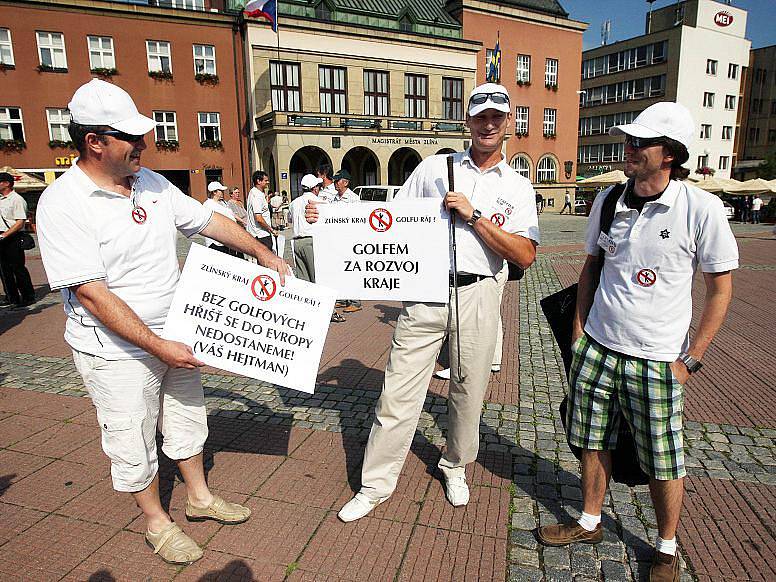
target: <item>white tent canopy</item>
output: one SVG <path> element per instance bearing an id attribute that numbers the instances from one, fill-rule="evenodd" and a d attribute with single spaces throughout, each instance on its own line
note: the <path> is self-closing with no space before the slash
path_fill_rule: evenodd
<path id="1" fill-rule="evenodd" d="M 620 170 L 613 170 L 613 171 L 583 179 L 577 182 L 577 185 L 582 186 L 607 186 L 626 182 L 628 177 Z"/>
<path id="2" fill-rule="evenodd" d="M 42 191 L 49 185 L 45 182 L 27 174 L 19 171 L 9 166 L 0 167 L 0 172 L 5 172 L 11 174 L 14 178 L 15 181 L 14 188 L 17 192 L 34 191 Z"/>

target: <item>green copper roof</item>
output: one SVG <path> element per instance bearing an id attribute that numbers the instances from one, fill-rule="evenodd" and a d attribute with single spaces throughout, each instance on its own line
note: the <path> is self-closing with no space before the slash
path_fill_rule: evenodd
<path id="1" fill-rule="evenodd" d="M 454 38 L 462 38 L 461 24 L 444 9 L 444 0 L 279 0 L 278 5 L 280 26 L 284 15 L 305 18 L 330 21 L 336 25 L 345 25 L 362 26 L 408 32 L 416 34 Z"/>
<path id="2" fill-rule="evenodd" d="M 561 17 L 568 17 L 568 14 L 557 0 L 490 0 L 492 4 L 502 5 L 549 14 Z"/>

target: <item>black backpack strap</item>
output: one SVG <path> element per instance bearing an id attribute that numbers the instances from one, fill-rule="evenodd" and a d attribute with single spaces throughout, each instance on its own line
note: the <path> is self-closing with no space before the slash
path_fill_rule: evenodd
<path id="1" fill-rule="evenodd" d="M 617 202 L 624 191 L 628 183 L 625 183 L 616 185 L 610 190 L 605 199 L 601 209 L 600 220 L 600 231 L 608 234 L 614 219 L 616 206 Z M 602 269 L 605 258 L 605 253 L 603 249 L 599 249 L 599 265 Z"/>

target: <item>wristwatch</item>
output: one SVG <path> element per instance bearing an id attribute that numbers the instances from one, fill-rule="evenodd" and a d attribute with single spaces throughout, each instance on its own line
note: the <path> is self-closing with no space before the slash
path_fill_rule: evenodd
<path id="1" fill-rule="evenodd" d="M 680 354 L 679 359 L 684 363 L 688 370 L 692 374 L 698 372 L 704 365 L 699 361 L 687 353 L 684 352 Z"/>
<path id="2" fill-rule="evenodd" d="M 475 209 L 470 219 L 466 221 L 466 224 L 470 226 L 470 227 L 474 227 L 475 223 L 480 219 L 482 215 L 480 211 L 476 209 Z"/>

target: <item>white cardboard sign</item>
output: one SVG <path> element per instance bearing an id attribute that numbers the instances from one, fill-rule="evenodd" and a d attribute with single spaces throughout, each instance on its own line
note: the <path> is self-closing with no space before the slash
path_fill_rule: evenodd
<path id="1" fill-rule="evenodd" d="M 260 266 L 193 243 L 183 269 L 162 334 L 164 338 L 189 344 L 197 358 L 211 366 L 296 390 L 313 393 L 321 356 L 335 300 L 335 291 L 288 276 L 281 287 L 278 273 Z"/>
<path id="2" fill-rule="evenodd" d="M 389 203 L 319 204 L 319 219 L 313 229 L 313 236 L 316 282 L 334 288 L 340 298 L 370 300 L 391 300 L 447 303 L 448 299 L 449 248 L 448 219 L 442 212 L 442 200 L 437 198 L 394 201 Z"/>

